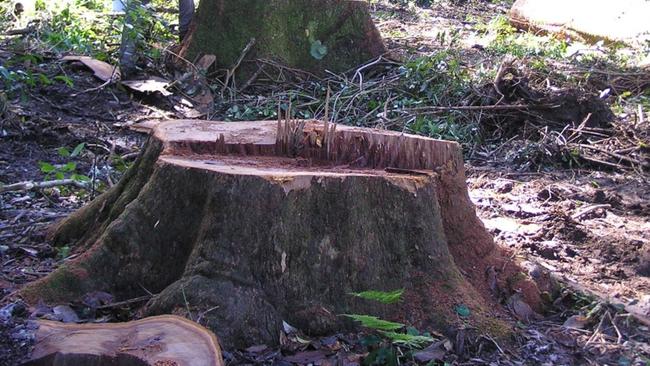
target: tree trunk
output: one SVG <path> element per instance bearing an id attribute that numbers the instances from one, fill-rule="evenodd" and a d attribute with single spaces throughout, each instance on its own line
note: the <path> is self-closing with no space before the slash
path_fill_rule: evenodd
<path id="1" fill-rule="evenodd" d="M 244 56 L 243 62 L 237 68 L 237 77 L 246 78 L 256 71 L 261 64 L 256 64 L 256 60 L 261 59 L 273 61 L 285 66 L 317 74 L 324 74 L 325 70 L 336 72 L 346 71 L 385 53 L 386 49 L 368 11 L 366 1 L 332 0 L 201 0 L 193 25 L 185 40 L 181 54 L 184 58 L 191 61 L 203 54 L 213 54 L 217 56 L 216 68 L 231 70 L 237 65 L 237 60 Z M 246 47 L 254 38 L 255 42 L 251 49 L 244 53 Z"/>
<path id="2" fill-rule="evenodd" d="M 351 325 L 338 316 L 344 313 L 372 314 L 406 322 L 425 329 L 448 330 L 465 323 L 453 309 L 463 303 L 473 311 L 469 322 L 498 337 L 508 332 L 501 322 L 492 319 L 495 312 L 485 274 L 487 267 L 507 268 L 475 212 L 467 193 L 460 145 L 456 143 L 403 134 L 308 121 L 216 122 L 183 120 L 164 122 L 155 128 L 140 158 L 119 184 L 59 224 L 51 236 L 57 245 L 70 244 L 81 254 L 44 279 L 25 288 L 22 293 L 29 301 L 59 301 L 73 299 L 91 291 L 104 290 L 126 299 L 142 295 L 144 288 L 157 294 L 147 305 L 145 313 L 201 314 L 227 347 L 277 342 L 283 320 L 313 335 L 335 331 Z M 405 287 L 405 301 L 393 306 L 377 305 L 348 295 L 363 290 L 391 290 Z"/>
<path id="3" fill-rule="evenodd" d="M 119 52 L 119 61 L 120 71 L 123 78 L 127 79 L 135 73 L 137 68 L 138 54 L 138 38 L 142 37 L 142 33 L 144 29 L 142 15 L 145 10 L 142 4 L 142 0 L 126 0 L 126 5 L 123 29 L 122 28 L 121 42 Z"/>

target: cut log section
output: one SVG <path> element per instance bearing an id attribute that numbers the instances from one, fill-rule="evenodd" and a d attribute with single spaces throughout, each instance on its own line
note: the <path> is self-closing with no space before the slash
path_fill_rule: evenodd
<path id="1" fill-rule="evenodd" d="M 575 38 L 595 43 L 602 40 L 612 42 L 624 42 L 636 45 L 643 45 L 650 40 L 650 24 L 646 18 L 650 11 L 650 2 L 643 0 L 614 1 L 606 0 L 574 0 L 570 1 L 558 0 L 516 0 L 509 12 L 509 17 L 512 24 L 521 29 L 546 32 L 554 34 L 563 34 Z"/>
<path id="2" fill-rule="evenodd" d="M 45 278 L 26 287 L 21 293 L 29 302 L 71 300 L 91 291 L 104 290 L 126 299 L 142 295 L 143 287 L 157 294 L 145 307 L 146 314 L 199 314 L 227 347 L 277 343 L 283 320 L 311 335 L 326 334 L 352 325 L 337 315 L 345 313 L 371 314 L 412 324 L 422 329 L 450 330 L 465 323 L 453 310 L 460 303 L 473 310 L 469 322 L 496 336 L 508 333 L 508 327 L 494 318 L 495 307 L 485 275 L 487 267 L 507 268 L 475 212 L 467 193 L 461 149 L 457 143 L 386 131 L 349 127 L 318 121 L 219 122 L 184 120 L 164 122 L 155 127 L 141 156 L 116 186 L 59 224 L 52 233 L 53 243 L 71 245 L 81 254 Z M 405 301 L 393 306 L 378 305 L 348 294 L 366 290 L 390 290 L 405 288 Z"/>
<path id="3" fill-rule="evenodd" d="M 184 318 L 171 315 L 163 315 L 125 323 L 79 324 L 66 324 L 58 322 L 39 320 L 34 349 L 31 358 L 24 366 L 106 365 L 128 366 L 224 366 L 218 342 L 213 333 L 205 328 Z"/>

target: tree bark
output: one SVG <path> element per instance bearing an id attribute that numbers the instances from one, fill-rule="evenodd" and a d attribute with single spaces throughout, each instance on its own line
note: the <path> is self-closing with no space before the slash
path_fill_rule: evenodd
<path id="1" fill-rule="evenodd" d="M 144 30 L 142 15 L 145 10 L 141 0 L 126 0 L 126 5 L 124 23 L 122 31 L 119 53 L 119 61 L 120 71 L 123 78 L 127 79 L 132 76 L 136 72 L 138 57 L 137 53 L 138 45 L 138 37 Z"/>
<path id="2" fill-rule="evenodd" d="M 55 244 L 72 244 L 81 254 L 46 278 L 25 288 L 21 294 L 30 301 L 68 301 L 91 291 L 103 290 L 125 299 L 142 295 L 143 287 L 157 294 L 146 306 L 145 314 L 201 314 L 227 347 L 277 343 L 283 319 L 310 334 L 323 334 L 351 326 L 338 315 L 345 313 L 371 314 L 404 321 L 424 329 L 449 330 L 466 322 L 455 314 L 454 307 L 463 303 L 473 311 L 469 322 L 498 337 L 508 333 L 506 325 L 493 319 L 495 304 L 485 277 L 487 267 L 506 268 L 506 264 L 476 214 L 468 196 L 459 144 L 416 136 L 309 121 L 217 122 L 184 120 L 165 122 L 156 127 L 140 158 L 116 186 L 59 224 L 51 236 Z M 405 287 L 405 300 L 394 306 L 377 305 L 348 295 L 363 290 L 392 290 Z"/>

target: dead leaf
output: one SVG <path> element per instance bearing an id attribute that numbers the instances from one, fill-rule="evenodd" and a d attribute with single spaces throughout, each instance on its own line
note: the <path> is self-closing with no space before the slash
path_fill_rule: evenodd
<path id="1" fill-rule="evenodd" d="M 320 350 L 315 351 L 310 351 L 300 352 L 292 356 L 288 356 L 284 357 L 284 361 L 300 364 L 306 364 L 313 363 L 326 357 L 326 353 Z"/>
<path id="2" fill-rule="evenodd" d="M 86 56 L 76 56 L 70 55 L 62 58 L 61 60 L 66 61 L 78 61 L 80 62 L 93 71 L 95 76 L 101 80 L 106 82 L 110 80 L 119 80 L 121 77 L 120 71 L 117 66 L 113 66 L 105 62 L 97 60 L 93 58 Z"/>
<path id="3" fill-rule="evenodd" d="M 83 304 L 93 309 L 95 309 L 103 305 L 111 304 L 114 300 L 113 296 L 108 293 L 99 291 L 95 291 L 85 294 L 82 300 Z"/>
<path id="4" fill-rule="evenodd" d="M 201 57 L 201 58 L 196 64 L 197 69 L 204 71 L 207 71 L 212 64 L 216 61 L 216 56 L 211 54 L 208 54 Z"/>
<path id="5" fill-rule="evenodd" d="M 553 340 L 561 344 L 566 347 L 575 347 L 577 346 L 577 342 L 576 337 L 575 335 L 570 334 L 570 332 L 552 332 L 550 335 L 552 336 Z"/>
<path id="6" fill-rule="evenodd" d="M 329 336 L 331 337 L 324 338 L 320 340 L 320 344 L 325 347 L 331 351 L 337 351 L 342 348 L 341 344 L 336 336 Z"/>
<path id="7" fill-rule="evenodd" d="M 161 120 L 152 119 L 148 119 L 141 122 L 130 125 L 129 124 L 129 129 L 133 131 L 134 131 L 147 134 L 151 133 L 154 128 L 162 122 Z"/>
<path id="8" fill-rule="evenodd" d="M 254 345 L 256 346 L 252 346 L 245 349 L 246 352 L 251 353 L 259 353 L 267 349 L 268 347 L 265 345 Z"/>
<path id="9" fill-rule="evenodd" d="M 589 322 L 589 319 L 586 317 L 578 315 L 575 315 L 570 317 L 564 322 L 562 326 L 565 328 L 582 329 L 584 329 Z"/>
<path id="10" fill-rule="evenodd" d="M 527 303 L 522 300 L 519 294 L 515 294 L 508 299 L 508 303 L 509 307 L 514 314 L 517 319 L 523 322 L 528 322 L 534 319 L 538 316 Z"/>
<path id="11" fill-rule="evenodd" d="M 433 344 L 424 349 L 413 354 L 414 359 L 421 363 L 427 363 L 433 361 L 442 361 L 446 353 L 445 349 L 443 347 L 445 342 L 441 341 Z"/>
<path id="12" fill-rule="evenodd" d="M 487 219 L 483 220 L 484 224 L 488 230 L 497 230 L 501 232 L 512 233 L 518 233 L 526 235 L 532 235 L 537 233 L 541 228 L 541 226 L 536 224 L 521 224 L 516 220 L 511 218 L 503 217 L 495 217 L 497 218 Z"/>
<path id="13" fill-rule="evenodd" d="M 208 114 L 212 109 L 214 105 L 214 98 L 210 90 L 203 88 L 201 92 L 197 95 L 191 97 L 192 104 L 193 104 L 195 109 L 203 115 Z"/>
<path id="14" fill-rule="evenodd" d="M 142 80 L 127 80 L 120 82 L 125 86 L 135 91 L 143 93 L 150 93 L 159 92 L 164 96 L 168 96 L 173 94 L 165 88 L 170 84 L 168 80 L 159 77 L 153 76 L 149 78 Z"/>
<path id="15" fill-rule="evenodd" d="M 298 332 L 298 329 L 292 326 L 285 321 L 283 321 L 283 329 L 286 334 L 294 334 Z"/>

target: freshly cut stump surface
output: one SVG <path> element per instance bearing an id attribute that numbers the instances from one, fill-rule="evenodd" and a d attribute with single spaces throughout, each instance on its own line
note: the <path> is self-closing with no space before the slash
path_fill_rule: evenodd
<path id="1" fill-rule="evenodd" d="M 224 365 L 218 342 L 213 333 L 199 325 L 184 318 L 171 315 L 163 315 L 125 323 L 77 324 L 66 324 L 58 322 L 39 320 L 34 349 L 31 359 L 25 366 L 105 365 L 126 366 L 220 366 Z"/>
<path id="2" fill-rule="evenodd" d="M 467 321 L 496 336 L 508 333 L 506 326 L 493 318 L 497 311 L 485 278 L 487 267 L 506 268 L 473 208 L 467 193 L 461 149 L 457 143 L 392 132 L 307 121 L 218 122 L 181 120 L 164 122 L 155 127 L 139 159 L 116 186 L 54 227 L 51 238 L 58 245 L 72 245 L 80 255 L 42 280 L 25 288 L 21 294 L 30 301 L 56 302 L 75 299 L 90 291 L 107 291 L 124 300 L 143 295 L 145 289 L 157 294 L 144 308 L 146 314 L 175 313 L 200 317 L 227 347 L 277 343 L 283 320 L 311 335 L 325 334 L 353 325 L 339 314 L 349 313 L 370 314 L 415 325 L 420 328 L 450 331 Z M 391 290 L 405 288 L 405 300 L 395 305 L 379 305 L 348 294 L 366 290 Z M 472 311 L 469 319 L 461 319 L 453 309 L 464 304 Z"/>

